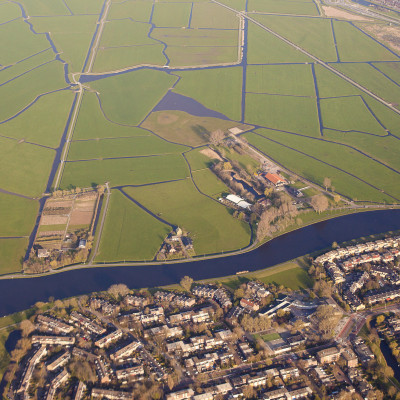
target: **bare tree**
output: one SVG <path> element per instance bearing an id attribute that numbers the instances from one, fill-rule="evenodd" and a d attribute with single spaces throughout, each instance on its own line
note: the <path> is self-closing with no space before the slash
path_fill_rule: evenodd
<path id="1" fill-rule="evenodd" d="M 329 204 L 328 200 L 325 195 L 320 194 L 312 197 L 310 203 L 316 212 L 320 213 L 324 211 L 328 208 Z"/>
<path id="2" fill-rule="evenodd" d="M 36 329 L 35 328 L 33 324 L 30 320 L 25 320 L 20 323 L 20 328 L 22 332 L 22 336 L 26 337 L 32 332 Z"/>
<path id="3" fill-rule="evenodd" d="M 220 129 L 218 129 L 210 133 L 210 143 L 215 146 L 217 146 L 222 143 L 223 139 L 224 141 L 225 136 L 224 132 Z"/>
<path id="4" fill-rule="evenodd" d="M 108 293 L 114 297 L 114 298 L 118 298 L 120 296 L 124 296 L 129 293 L 130 290 L 129 289 L 125 284 L 114 284 L 108 289 Z"/>
<path id="5" fill-rule="evenodd" d="M 326 192 L 331 186 L 331 179 L 327 177 L 325 177 L 323 181 L 323 185 L 324 185 Z"/>
<path id="6" fill-rule="evenodd" d="M 180 284 L 181 286 L 185 291 L 190 292 L 193 283 L 193 279 L 192 278 L 188 276 L 185 276 L 181 279 Z"/>

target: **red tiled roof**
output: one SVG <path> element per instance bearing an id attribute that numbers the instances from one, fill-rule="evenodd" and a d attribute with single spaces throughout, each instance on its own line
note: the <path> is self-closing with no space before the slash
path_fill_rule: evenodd
<path id="1" fill-rule="evenodd" d="M 274 184 L 276 184 L 280 182 L 285 182 L 285 180 L 276 174 L 268 173 L 265 176 L 265 178 Z"/>

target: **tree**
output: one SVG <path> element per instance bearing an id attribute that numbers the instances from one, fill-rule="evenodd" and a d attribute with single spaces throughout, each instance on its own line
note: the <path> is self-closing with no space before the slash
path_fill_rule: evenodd
<path id="1" fill-rule="evenodd" d="M 217 145 L 221 144 L 225 137 L 225 136 L 224 132 L 220 129 L 218 129 L 210 133 L 210 142 L 215 146 L 219 146 Z"/>
<path id="2" fill-rule="evenodd" d="M 325 186 L 325 190 L 327 191 L 329 187 L 330 189 L 331 185 L 331 179 L 327 177 L 325 177 L 323 181 L 323 185 Z"/>
<path id="3" fill-rule="evenodd" d="M 341 317 L 341 313 L 336 311 L 335 307 L 328 305 L 320 305 L 315 313 L 317 320 L 318 329 L 322 335 L 331 336 L 334 329 L 337 325 Z"/>
<path id="4" fill-rule="evenodd" d="M 264 194 L 267 198 L 268 197 L 272 194 L 274 190 L 273 187 L 268 187 L 264 190 Z"/>
<path id="5" fill-rule="evenodd" d="M 247 399 L 251 399 L 255 397 L 256 395 L 256 393 L 253 387 L 249 385 L 245 387 L 244 387 L 242 392 L 243 392 L 244 397 Z"/>
<path id="6" fill-rule="evenodd" d="M 35 330 L 35 328 L 33 324 L 30 320 L 25 320 L 20 323 L 20 328 L 22 332 L 22 336 L 26 338 L 29 334 Z"/>
<path id="7" fill-rule="evenodd" d="M 193 279 L 192 278 L 188 276 L 185 276 L 181 279 L 180 284 L 181 286 L 185 291 L 190 292 L 193 283 Z"/>
<path id="8" fill-rule="evenodd" d="M 385 319 L 385 316 L 383 315 L 379 315 L 376 320 L 377 324 L 379 325 L 383 323 Z"/>
<path id="9" fill-rule="evenodd" d="M 339 203 L 341 200 L 341 196 L 337 194 L 335 194 L 333 198 L 335 203 Z"/>
<path id="10" fill-rule="evenodd" d="M 316 212 L 320 213 L 324 211 L 328 208 L 329 204 L 328 200 L 325 195 L 320 194 L 312 197 L 310 203 Z"/>
<path id="11" fill-rule="evenodd" d="M 118 298 L 120 296 L 124 296 L 128 294 L 130 290 L 129 289 L 125 284 L 114 284 L 108 289 L 108 293 L 114 297 L 114 298 Z"/>
<path id="12" fill-rule="evenodd" d="M 231 170 L 232 168 L 232 164 L 228 161 L 229 162 L 224 162 L 223 165 L 223 169 L 226 170 Z"/>
<path id="13" fill-rule="evenodd" d="M 235 290 L 234 295 L 235 299 L 243 298 L 245 294 L 243 288 L 240 288 L 239 286 L 239 288 Z"/>

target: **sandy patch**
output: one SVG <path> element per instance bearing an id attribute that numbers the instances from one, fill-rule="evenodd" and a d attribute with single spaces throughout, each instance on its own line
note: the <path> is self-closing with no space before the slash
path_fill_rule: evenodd
<path id="1" fill-rule="evenodd" d="M 73 203 L 71 200 L 66 201 L 62 201 L 58 200 L 59 201 L 47 201 L 45 207 L 45 209 L 50 208 L 71 208 L 71 207 Z"/>
<path id="2" fill-rule="evenodd" d="M 162 125 L 167 125 L 173 123 L 177 121 L 179 117 L 176 115 L 168 113 L 162 113 L 157 116 L 157 122 Z"/>
<path id="3" fill-rule="evenodd" d="M 337 8 L 328 6 L 322 6 L 324 12 L 327 17 L 339 18 L 348 20 L 363 21 L 371 21 L 371 20 L 362 16 L 353 14 Z"/>
<path id="4" fill-rule="evenodd" d="M 400 52 L 400 27 L 377 25 L 371 25 L 365 24 L 362 28 L 366 31 L 377 37 L 381 41 L 388 45 L 393 49 Z"/>
<path id="5" fill-rule="evenodd" d="M 222 161 L 222 158 L 213 150 L 209 148 L 208 148 L 201 150 L 200 153 L 212 159 L 216 159 L 220 161 Z"/>
<path id="6" fill-rule="evenodd" d="M 92 221 L 93 213 L 92 211 L 86 211 L 74 210 L 72 213 L 70 220 L 69 226 L 78 225 L 90 225 L 91 221 Z"/>
<path id="7" fill-rule="evenodd" d="M 57 236 L 62 236 L 64 235 L 64 231 L 44 231 L 46 232 L 41 232 L 38 234 L 38 238 L 48 237 Z"/>
<path id="8" fill-rule="evenodd" d="M 68 216 L 62 215 L 43 215 L 41 221 L 40 225 L 59 225 L 66 224 L 68 220 Z"/>

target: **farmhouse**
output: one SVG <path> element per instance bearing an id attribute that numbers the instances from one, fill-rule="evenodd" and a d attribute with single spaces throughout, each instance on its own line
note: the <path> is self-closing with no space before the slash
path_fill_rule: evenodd
<path id="1" fill-rule="evenodd" d="M 265 179 L 270 183 L 276 187 L 279 187 L 284 185 L 287 184 L 287 181 L 283 178 L 276 174 L 268 173 L 267 172 L 264 176 Z"/>

